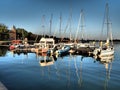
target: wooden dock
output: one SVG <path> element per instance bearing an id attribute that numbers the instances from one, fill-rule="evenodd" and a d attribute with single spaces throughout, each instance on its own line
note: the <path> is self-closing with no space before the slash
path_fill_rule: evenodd
<path id="1" fill-rule="evenodd" d="M 12 49 L 13 53 L 35 53 L 31 51 L 31 48 L 27 48 L 19 49 L 21 48 L 17 48 L 13 50 Z"/>
<path id="2" fill-rule="evenodd" d="M 0 47 L 9 47 L 11 45 L 0 45 Z"/>

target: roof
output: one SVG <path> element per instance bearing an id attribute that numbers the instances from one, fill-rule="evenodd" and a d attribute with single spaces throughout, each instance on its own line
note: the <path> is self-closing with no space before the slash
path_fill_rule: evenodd
<path id="1" fill-rule="evenodd" d="M 53 43 L 54 39 L 52 38 L 41 38 L 40 42 L 41 41 L 52 41 Z"/>

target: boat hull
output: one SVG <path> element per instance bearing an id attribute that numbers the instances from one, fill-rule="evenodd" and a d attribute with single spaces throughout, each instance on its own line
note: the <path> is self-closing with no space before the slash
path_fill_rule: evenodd
<path id="1" fill-rule="evenodd" d="M 65 55 L 69 53 L 70 47 L 69 46 L 65 46 L 64 49 L 61 49 L 56 52 L 57 53 L 59 54 L 57 55 Z"/>
<path id="2" fill-rule="evenodd" d="M 114 56 L 115 55 L 110 55 L 112 56 L 105 56 L 100 58 L 100 61 L 107 62 L 111 62 L 113 60 Z"/>
<path id="3" fill-rule="evenodd" d="M 108 56 L 110 56 L 114 55 L 114 49 L 112 50 L 102 50 L 99 56 L 100 58 Z"/>
<path id="4" fill-rule="evenodd" d="M 114 48 L 110 48 L 103 50 L 105 49 L 97 48 L 99 49 L 95 49 L 93 53 L 93 55 L 98 57 L 99 58 L 105 57 L 109 57 L 114 55 Z"/>

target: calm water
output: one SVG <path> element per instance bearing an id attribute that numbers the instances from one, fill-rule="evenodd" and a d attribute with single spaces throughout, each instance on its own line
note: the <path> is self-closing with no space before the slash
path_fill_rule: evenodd
<path id="1" fill-rule="evenodd" d="M 58 57 L 57 60 L 55 60 L 53 64 L 48 66 L 44 66 L 44 67 L 40 65 L 40 61 L 44 59 L 44 58 L 33 53 L 28 53 L 27 55 L 23 54 L 17 55 L 19 54 L 14 54 L 11 52 L 7 51 L 5 55 L 5 50 L 1 50 L 0 53 L 2 54 L 0 57 L 0 82 L 5 85 L 5 87 L 9 90 L 120 90 L 120 44 L 115 44 L 115 52 L 114 59 L 112 60 L 108 60 L 108 62 L 102 62 L 98 61 L 91 57 L 84 57 L 80 55 L 70 55 L 62 57 Z"/>

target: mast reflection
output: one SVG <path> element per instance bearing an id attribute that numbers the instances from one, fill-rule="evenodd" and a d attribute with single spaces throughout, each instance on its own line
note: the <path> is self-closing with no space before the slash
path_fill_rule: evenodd
<path id="1" fill-rule="evenodd" d="M 53 65 L 55 63 L 53 62 L 57 60 L 58 59 L 54 56 L 47 56 L 46 54 L 42 54 L 41 57 L 44 57 L 40 60 L 39 61 L 40 66 L 46 66 Z"/>
<path id="2" fill-rule="evenodd" d="M 80 61 L 80 69 L 78 68 L 77 63 L 76 59 L 75 61 L 74 59 L 74 64 L 76 71 L 76 75 L 78 79 L 78 83 L 79 87 L 82 87 L 82 62 L 84 58 L 84 56 L 81 56 Z M 80 72 L 79 74 L 79 69 L 80 71 Z"/>
<path id="3" fill-rule="evenodd" d="M 111 56 L 107 57 L 103 57 L 100 59 L 100 63 L 102 63 L 105 67 L 106 71 L 104 85 L 104 90 L 107 90 L 108 88 L 108 83 L 110 79 L 110 76 L 112 67 L 112 63 L 114 59 L 114 56 Z"/>

